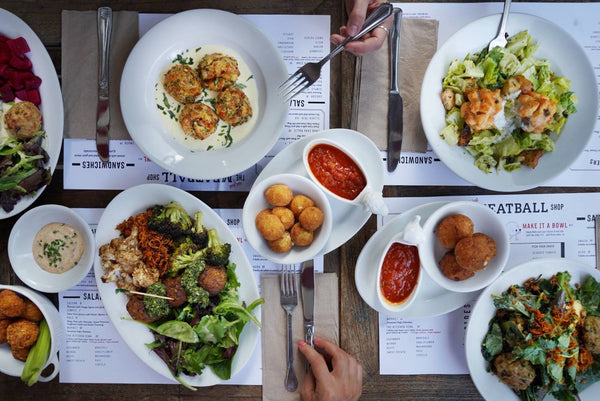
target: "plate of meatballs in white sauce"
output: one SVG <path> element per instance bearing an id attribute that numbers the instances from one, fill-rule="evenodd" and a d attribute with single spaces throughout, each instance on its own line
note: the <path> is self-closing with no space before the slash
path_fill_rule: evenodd
<path id="1" fill-rule="evenodd" d="M 128 57 L 121 81 L 121 105 L 127 129 L 138 147 L 154 162 L 168 171 L 193 179 L 216 179 L 233 175 L 250 167 L 261 159 L 272 148 L 280 134 L 287 114 L 288 106 L 277 95 L 277 86 L 287 78 L 287 71 L 281 55 L 269 39 L 257 28 L 244 18 L 228 12 L 209 9 L 199 9 L 178 13 L 158 23 L 141 38 Z"/>

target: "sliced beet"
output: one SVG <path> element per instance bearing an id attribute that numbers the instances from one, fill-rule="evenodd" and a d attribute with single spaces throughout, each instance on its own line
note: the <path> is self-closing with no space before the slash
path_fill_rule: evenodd
<path id="1" fill-rule="evenodd" d="M 15 96 L 11 87 L 9 83 L 5 83 L 4 85 L 0 86 L 0 98 L 1 96 L 3 102 L 9 102 L 13 100 L 14 100 Z"/>
<path id="2" fill-rule="evenodd" d="M 21 100 L 25 101 L 28 100 L 27 91 L 23 89 L 21 89 L 15 91 L 15 96 Z"/>
<path id="3" fill-rule="evenodd" d="M 39 91 L 36 89 L 31 89 L 26 91 L 27 95 L 27 100 L 38 106 L 41 104 L 41 97 Z"/>
<path id="4" fill-rule="evenodd" d="M 26 57 L 22 57 L 13 55 L 10 60 L 9 63 L 11 66 L 19 70 L 24 71 L 30 70 L 32 67 L 32 63 L 30 59 Z"/>
<path id="5" fill-rule="evenodd" d="M 17 37 L 19 38 L 11 39 L 7 40 L 6 43 L 9 47 L 14 55 L 19 56 L 23 56 L 30 51 L 30 49 L 26 40 L 22 37 Z"/>
<path id="6" fill-rule="evenodd" d="M 24 88 L 24 84 L 23 77 L 18 73 L 20 72 L 13 69 L 11 69 L 7 71 L 8 79 L 12 87 L 16 90 L 22 89 Z"/>
<path id="7" fill-rule="evenodd" d="M 28 77 L 24 79 L 25 89 L 29 90 L 34 89 L 36 89 L 40 87 L 42 81 L 41 78 L 31 73 L 32 76 Z"/>
<path id="8" fill-rule="evenodd" d="M 11 70 L 10 66 L 7 64 L 0 64 L 0 77 L 4 79 L 4 80 L 8 80 L 9 78 L 9 72 L 7 71 Z"/>
<path id="9" fill-rule="evenodd" d="M 7 44 L 4 42 L 0 41 L 0 64 L 4 64 L 8 62 L 10 59 L 12 55 L 11 51 Z"/>

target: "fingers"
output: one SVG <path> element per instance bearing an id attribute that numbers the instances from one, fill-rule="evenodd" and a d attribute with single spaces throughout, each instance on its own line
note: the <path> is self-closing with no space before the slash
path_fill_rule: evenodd
<path id="1" fill-rule="evenodd" d="M 353 7 L 348 19 L 347 25 L 348 34 L 352 36 L 358 33 L 364 22 L 367 12 L 368 7 L 370 2 L 369 0 L 356 0 Z"/>
<path id="2" fill-rule="evenodd" d="M 300 351 L 311 365 L 311 369 L 317 379 L 322 378 L 330 372 L 325 361 L 322 355 L 303 341 L 299 341 L 298 346 Z M 315 339 L 315 343 L 317 343 L 318 339 Z"/>
<path id="3" fill-rule="evenodd" d="M 312 399 L 312 395 L 316 392 L 316 386 L 315 377 L 310 369 L 306 374 L 303 382 L 300 389 L 301 400 L 308 400 Z"/>

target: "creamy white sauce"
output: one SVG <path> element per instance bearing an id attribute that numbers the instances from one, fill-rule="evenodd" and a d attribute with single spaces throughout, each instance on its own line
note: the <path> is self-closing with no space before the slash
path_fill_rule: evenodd
<path id="1" fill-rule="evenodd" d="M 69 225 L 62 223 L 50 223 L 39 230 L 34 239 L 32 247 L 33 256 L 38 265 L 43 269 L 51 273 L 63 273 L 75 267 L 83 254 L 84 247 L 83 240 L 79 232 Z"/>
<path id="2" fill-rule="evenodd" d="M 193 63 L 189 66 L 195 69 L 202 57 L 208 54 L 217 53 L 232 57 L 237 61 L 240 75 L 235 84 L 242 85 L 242 89 L 248 98 L 252 109 L 252 116 L 246 123 L 236 126 L 232 126 L 220 120 L 216 130 L 212 135 L 203 140 L 193 138 L 185 134 L 179 122 L 179 114 L 184 105 L 178 102 L 165 91 L 163 85 L 165 72 L 180 62 L 176 61 L 169 64 L 161 73 L 155 86 L 155 101 L 161 122 L 165 128 L 173 137 L 178 142 L 192 150 L 212 150 L 230 146 L 239 141 L 252 131 L 259 113 L 258 106 L 258 92 L 255 80 L 252 73 L 239 54 L 227 47 L 214 45 L 205 45 L 200 47 L 183 51 L 180 55 L 185 60 L 191 59 Z M 199 99 L 214 109 L 213 105 L 208 100 L 215 99 L 218 93 L 205 89 Z"/>

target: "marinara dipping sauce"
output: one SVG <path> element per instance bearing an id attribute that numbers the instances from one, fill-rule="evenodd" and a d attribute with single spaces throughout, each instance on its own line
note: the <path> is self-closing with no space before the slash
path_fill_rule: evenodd
<path id="1" fill-rule="evenodd" d="M 330 191 L 338 196 L 348 200 L 354 200 L 358 195 L 366 186 L 366 179 L 364 174 L 356 163 L 345 153 L 337 147 L 327 144 L 322 143 L 316 145 L 310 149 L 307 158 L 308 163 L 312 173 L 321 184 Z"/>
<path id="2" fill-rule="evenodd" d="M 396 305 L 402 304 L 412 293 L 417 285 L 419 273 L 420 261 L 417 247 L 397 242 L 394 242 L 388 250 L 384 258 L 381 270 L 379 285 L 384 298 L 389 304 Z"/>

